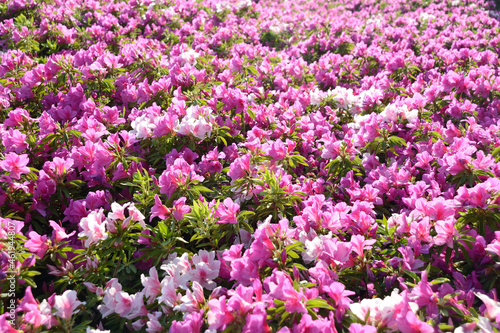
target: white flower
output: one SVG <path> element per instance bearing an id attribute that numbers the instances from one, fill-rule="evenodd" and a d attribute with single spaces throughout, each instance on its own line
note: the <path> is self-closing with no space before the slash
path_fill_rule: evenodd
<path id="1" fill-rule="evenodd" d="M 390 104 L 386 106 L 386 108 L 380 113 L 383 117 L 383 121 L 388 122 L 392 122 L 397 120 L 398 115 L 402 114 L 402 118 L 410 120 L 413 119 L 418 116 L 418 110 L 412 110 L 411 112 L 409 111 L 407 106 L 405 105 L 401 106 L 397 106 L 393 104 Z"/>
<path id="2" fill-rule="evenodd" d="M 201 55 L 192 49 L 191 49 L 187 51 L 182 53 L 180 56 L 181 59 L 183 63 L 187 63 L 194 66 L 196 63 L 196 59 Z"/>
<path id="3" fill-rule="evenodd" d="M 249 7 L 252 5 L 252 1 L 250 0 L 242 0 L 238 2 L 237 7 L 236 5 L 237 10 L 240 10 L 244 8 Z"/>
<path id="4" fill-rule="evenodd" d="M 156 126 L 154 124 L 154 117 L 151 115 L 145 114 L 138 117 L 131 122 L 131 126 L 133 130 L 130 132 L 135 135 L 137 139 L 143 139 L 141 138 L 151 137 L 154 130 Z"/>
<path id="5" fill-rule="evenodd" d="M 318 106 L 321 102 L 323 100 L 321 91 L 320 90 L 316 88 L 314 91 L 310 92 L 310 101 L 311 105 Z"/>
<path id="6" fill-rule="evenodd" d="M 414 109 L 410 111 L 408 111 L 404 114 L 404 118 L 411 122 L 414 119 L 418 118 L 418 110 Z"/>
<path id="7" fill-rule="evenodd" d="M 192 135 L 199 139 L 204 139 L 211 136 L 212 124 L 211 122 L 207 121 L 207 118 L 212 121 L 211 109 L 204 107 L 190 107 L 186 110 L 186 114 L 179 125 L 177 130 L 178 134 L 185 135 Z"/>
<path id="8" fill-rule="evenodd" d="M 419 17 L 420 21 L 433 21 L 437 17 L 431 14 L 425 13 L 427 12 L 422 12 Z"/>
<path id="9" fill-rule="evenodd" d="M 389 297 L 388 296 L 383 299 L 378 298 L 370 299 L 364 299 L 360 302 L 351 304 L 350 309 L 352 313 L 362 320 L 364 320 L 368 314 L 368 319 L 366 323 L 381 328 L 386 327 L 392 330 L 397 330 L 397 324 L 394 317 L 394 313 L 400 303 L 404 301 L 403 297 L 399 295 L 399 291 L 396 288 Z M 410 309 L 414 312 L 418 311 L 418 305 L 413 302 L 409 302 Z"/>
<path id="10" fill-rule="evenodd" d="M 92 329 L 89 327 L 87 327 L 87 329 L 86 333 L 110 333 L 110 330 L 104 330 L 96 329 Z"/>

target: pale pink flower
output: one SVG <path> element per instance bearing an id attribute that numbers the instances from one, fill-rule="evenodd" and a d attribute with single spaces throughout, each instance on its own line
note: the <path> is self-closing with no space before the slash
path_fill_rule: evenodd
<path id="1" fill-rule="evenodd" d="M 146 298 L 148 298 L 148 301 L 151 302 L 160 294 L 162 288 L 159 280 L 158 273 L 155 267 L 154 266 L 150 268 L 149 273 L 150 277 L 145 277 L 145 275 L 141 273 L 141 280 L 142 284 L 144 287 L 144 293 Z"/>
<path id="2" fill-rule="evenodd" d="M 476 296 L 482 300 L 486 307 L 484 314 L 487 318 L 496 322 L 500 322 L 500 302 L 496 301 L 497 300 L 492 299 L 486 295 L 485 294 L 475 293 Z"/>
<path id="3" fill-rule="evenodd" d="M 92 244 L 99 242 L 99 241 L 107 239 L 109 235 L 106 232 L 106 227 L 107 223 L 104 215 L 102 207 L 99 211 L 93 211 L 86 217 L 81 219 L 79 225 L 82 230 L 78 235 L 80 237 L 85 237 L 84 246 L 88 248 Z"/>
<path id="4" fill-rule="evenodd" d="M 54 308 L 57 310 L 56 315 L 61 318 L 65 320 L 69 320 L 73 314 L 79 311 L 75 311 L 79 306 L 86 303 L 78 301 L 76 291 L 72 290 L 67 290 L 61 295 L 56 295 L 55 298 Z"/>
<path id="5" fill-rule="evenodd" d="M 189 313 L 199 311 L 204 304 L 205 300 L 202 286 L 198 282 L 194 281 L 192 285 L 192 292 L 188 289 L 185 295 L 180 298 L 180 304 L 174 307 L 174 311 L 180 311 L 184 313 L 188 312 Z"/>
<path id="6" fill-rule="evenodd" d="M 228 310 L 226 303 L 226 296 L 223 296 L 218 299 L 213 299 L 208 302 L 209 307 L 209 311 L 207 317 L 207 321 L 210 330 L 216 330 L 218 329 L 223 330 L 227 324 L 233 322 L 234 318 L 233 314 Z"/>

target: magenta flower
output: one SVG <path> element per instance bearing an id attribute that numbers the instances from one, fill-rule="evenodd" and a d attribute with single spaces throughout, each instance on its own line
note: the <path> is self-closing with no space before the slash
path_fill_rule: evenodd
<path id="1" fill-rule="evenodd" d="M 432 317 L 438 314 L 438 309 L 437 304 L 439 300 L 437 296 L 433 291 L 430 284 L 427 279 L 427 272 L 425 269 L 422 273 L 422 278 L 420 282 L 412 290 L 410 296 L 420 307 L 426 306 L 426 310 L 428 315 Z"/>
<path id="2" fill-rule="evenodd" d="M 52 238 L 55 244 L 59 243 L 61 241 L 70 237 L 76 233 L 76 231 L 70 232 L 72 233 L 67 234 L 65 229 L 54 221 L 50 220 L 49 222 L 50 226 L 54 229 Z"/>
<path id="3" fill-rule="evenodd" d="M 150 222 L 154 217 L 158 217 L 161 219 L 165 219 L 170 215 L 171 211 L 170 209 L 163 205 L 160 198 L 155 193 L 154 200 L 154 205 L 151 209 L 151 211 Z"/>
<path id="4" fill-rule="evenodd" d="M 377 328 L 373 326 L 367 325 L 363 325 L 356 323 L 354 323 L 349 326 L 349 333 L 375 333 L 377 332 Z"/>
<path id="5" fill-rule="evenodd" d="M 419 319 L 411 309 L 410 310 L 407 304 L 405 306 L 397 318 L 397 326 L 399 330 L 403 333 L 434 333 L 435 331 L 433 327 L 429 324 Z"/>
<path id="6" fill-rule="evenodd" d="M 223 203 L 223 205 L 219 205 L 215 213 L 215 217 L 219 217 L 220 219 L 216 222 L 219 224 L 227 224 L 225 223 L 233 224 L 237 223 L 237 213 L 239 212 L 239 208 L 240 208 L 239 204 L 232 202 L 234 201 L 230 198 L 226 198 Z"/>
<path id="7" fill-rule="evenodd" d="M 184 196 L 173 202 L 173 206 L 174 218 L 178 221 L 179 221 L 183 218 L 185 214 L 189 213 L 191 211 L 191 207 L 187 205 L 185 205 L 186 199 Z"/>
<path id="8" fill-rule="evenodd" d="M 19 155 L 12 152 L 7 154 L 5 160 L 0 161 L 0 168 L 5 171 L 10 172 L 9 176 L 14 179 L 20 179 L 21 174 L 28 174 L 31 168 L 27 167 L 29 160 L 27 157 L 27 154 L 23 154 Z"/>
<path id="9" fill-rule="evenodd" d="M 50 241 L 46 235 L 39 235 L 36 231 L 32 231 L 28 233 L 29 239 L 25 244 L 25 247 L 31 252 L 35 254 L 40 258 L 42 259 L 45 253 L 48 249 L 49 247 Z"/>

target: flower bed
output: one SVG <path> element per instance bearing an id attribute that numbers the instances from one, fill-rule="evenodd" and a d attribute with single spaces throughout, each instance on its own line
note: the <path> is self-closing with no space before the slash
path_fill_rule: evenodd
<path id="1" fill-rule="evenodd" d="M 298 1 L 132 0 L 128 1 L 58 0 L 0 0 L 0 244 L 1 332 L 318 332 L 498 332 L 500 319 L 500 208 L 500 75 L 499 71 L 500 25 L 493 3 L 479 1 L 346 1 Z"/>

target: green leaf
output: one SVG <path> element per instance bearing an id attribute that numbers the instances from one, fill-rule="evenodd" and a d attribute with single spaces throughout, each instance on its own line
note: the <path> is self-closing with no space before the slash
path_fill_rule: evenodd
<path id="1" fill-rule="evenodd" d="M 437 278 L 430 282 L 433 286 L 434 285 L 450 282 L 451 281 L 447 278 Z"/>
<path id="2" fill-rule="evenodd" d="M 167 236 L 169 234 L 169 230 L 167 226 L 166 226 L 164 222 L 159 222 L 158 225 L 158 229 L 163 236 Z"/>
<path id="3" fill-rule="evenodd" d="M 213 193 L 213 191 L 209 189 L 208 188 L 201 185 L 194 185 L 196 186 L 192 186 L 191 189 L 196 191 L 203 192 Z"/>
<path id="4" fill-rule="evenodd" d="M 441 331 L 449 330 L 453 330 L 454 328 L 454 326 L 443 323 L 440 323 L 438 326 Z"/>
<path id="5" fill-rule="evenodd" d="M 335 310 L 326 300 L 318 298 L 314 298 L 316 299 L 309 299 L 306 303 L 306 307 L 311 308 L 322 308 L 330 310 Z"/>
<path id="6" fill-rule="evenodd" d="M 251 119 L 255 120 L 256 119 L 256 115 L 255 114 L 251 108 L 247 108 L 247 113 Z"/>

